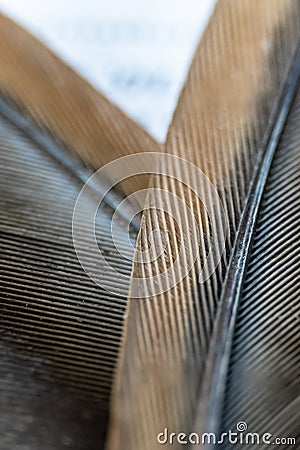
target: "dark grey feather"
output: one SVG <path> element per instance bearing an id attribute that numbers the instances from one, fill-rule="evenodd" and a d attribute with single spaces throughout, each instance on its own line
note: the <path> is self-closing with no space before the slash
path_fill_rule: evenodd
<path id="1" fill-rule="evenodd" d="M 0 115 L 0 174 L 1 186 L 0 209 L 0 245 L 1 249 L 0 268 L 0 351 L 1 355 L 0 384 L 0 449 L 26 448 L 50 450 L 68 448 L 84 450 L 102 448 L 105 438 L 110 390 L 122 329 L 126 298 L 111 294 L 93 283 L 81 267 L 76 255 L 72 239 L 72 218 L 75 202 L 87 172 L 56 146 L 54 153 L 49 151 L 47 138 L 29 126 L 36 140 L 24 133 L 26 125 L 23 119 L 21 131 Z M 130 274 L 131 262 L 116 252 L 111 237 L 110 229 L 112 209 L 105 204 L 98 215 L 97 227 L 99 240 L 109 262 L 122 265 L 122 270 Z M 90 238 L 83 229 L 82 233 L 88 247 Z M 62 164 L 66 157 L 70 165 Z M 8 109 L 1 105 L 9 118 Z M 112 280 L 116 285 L 120 280 Z"/>

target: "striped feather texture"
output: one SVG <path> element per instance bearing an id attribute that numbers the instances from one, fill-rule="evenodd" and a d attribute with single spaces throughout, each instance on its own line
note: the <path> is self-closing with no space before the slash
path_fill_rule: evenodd
<path id="1" fill-rule="evenodd" d="M 185 186 L 164 176 L 155 177 L 152 186 L 177 195 L 184 202 L 182 225 L 189 237 L 183 242 L 176 226 L 170 219 L 162 196 L 157 195 L 150 199 L 153 207 L 144 213 L 137 245 L 138 250 L 149 249 L 149 233 L 155 228 L 160 229 L 163 240 L 163 230 L 168 230 L 164 252 L 152 263 L 135 261 L 133 276 L 141 278 L 146 285 L 147 298 L 130 300 L 127 320 L 112 406 L 113 415 L 108 446 L 109 450 L 124 449 L 149 449 L 161 448 L 156 439 L 157 434 L 167 427 L 170 432 L 189 432 L 194 423 L 197 406 L 197 399 L 209 346 L 216 311 L 233 246 L 256 162 L 264 150 L 264 137 L 271 114 L 294 54 L 299 34 L 299 3 L 292 1 L 265 1 L 225 0 L 219 2 L 197 50 L 168 134 L 165 152 L 186 158 L 203 171 L 217 190 L 230 226 L 223 255 L 220 236 L 226 231 L 219 225 L 222 213 L 216 204 L 212 215 L 208 217 L 203 205 L 211 203 L 211 197 L 203 189 L 202 202 Z M 165 289 L 161 295 L 151 295 L 152 289 L 149 280 L 166 268 L 177 258 L 184 242 L 184 250 L 179 257 L 179 266 L 184 274 L 187 265 L 193 264 L 188 276 L 182 275 L 181 282 L 169 290 Z M 216 265 L 221 254 L 221 261 L 208 280 L 203 283 L 197 282 L 212 239 L 214 244 L 214 252 L 208 263 L 209 267 Z M 197 223 L 200 239 L 188 219 L 188 209 L 192 210 Z M 179 163 L 171 168 L 175 177 L 187 170 L 186 165 Z M 192 260 L 193 246 L 199 246 L 199 253 L 194 265 Z M 170 448 L 180 448 L 176 441 Z"/>
<path id="2" fill-rule="evenodd" d="M 72 241 L 72 219 L 75 202 L 82 185 L 82 180 L 76 176 L 77 170 L 69 171 L 47 151 L 47 147 L 38 144 L 0 115 L 0 173 L 1 186 L 0 209 L 0 245 L 1 249 L 0 268 L 0 339 L 1 367 L 0 371 L 1 407 L 0 423 L 1 449 L 25 448 L 49 450 L 67 448 L 82 450 L 103 448 L 108 414 L 108 403 L 114 369 L 118 351 L 127 299 L 110 293 L 93 283 L 79 264 Z M 110 231 L 112 209 L 104 204 L 97 216 L 97 235 L 102 251 L 106 253 L 107 261 L 129 275 L 131 270 L 131 260 L 126 258 L 128 243 L 123 239 L 125 257 L 116 252 Z M 83 247 L 88 251 L 91 239 L 84 228 L 83 221 L 82 230 Z M 127 237 L 121 221 L 119 235 Z M 121 280 L 111 279 L 112 283 L 120 287 Z M 92 263 L 99 270 L 97 259 Z M 112 277 L 112 273 L 106 273 L 106 277 Z M 72 167 L 76 169 L 76 160 Z"/>
<path id="3" fill-rule="evenodd" d="M 221 412 L 227 366 L 228 366 L 233 329 L 235 323 L 246 267 L 255 227 L 258 212 L 264 188 L 267 181 L 267 177 L 281 134 L 296 92 L 300 74 L 300 48 L 298 47 L 292 66 L 279 99 L 272 115 L 265 140 L 265 148 L 258 159 L 255 172 L 235 241 L 230 262 L 223 285 L 216 318 L 205 369 L 195 425 L 203 430 L 217 431 Z"/>
<path id="4" fill-rule="evenodd" d="M 1 95 L 6 97 L 6 101 L 19 109 L 21 113 L 45 134 L 49 135 L 60 147 L 64 146 L 75 156 L 82 160 L 86 166 L 92 169 L 96 169 L 113 160 L 124 155 L 139 152 L 160 150 L 160 146 L 144 129 L 134 122 L 89 84 L 45 46 L 21 27 L 5 16 L 0 13 L 0 89 Z M 134 180 L 122 188 L 130 193 L 136 182 L 136 190 L 142 179 Z"/>
<path id="5" fill-rule="evenodd" d="M 1 406 L 8 413 L 0 419 L 4 446 L 13 447 L 27 440 L 29 448 L 95 448 L 103 446 L 111 381 L 123 327 L 126 299 L 109 294 L 91 282 L 78 264 L 71 237 L 72 210 L 79 191 L 89 172 L 85 167 L 96 168 L 118 156 L 144 150 L 158 151 L 160 146 L 32 37 L 5 17 L 0 16 L 0 72 L 1 110 L 19 129 L 1 117 L 0 137 L 1 179 L 3 186 L 1 213 L 1 350 L 3 364 L 0 371 L 2 388 Z M 169 166 L 168 159 L 162 159 L 159 169 L 173 175 L 153 177 L 150 186 L 164 190 L 167 195 L 150 192 L 148 199 L 151 208 L 144 213 L 137 246 L 145 260 L 137 251 L 132 280 L 138 278 L 146 298 L 134 299 L 133 281 L 113 402 L 109 449 L 157 449 L 156 435 L 166 427 L 172 432 L 188 432 L 194 424 L 199 402 L 199 390 L 206 370 L 215 318 L 224 285 L 255 167 L 263 155 L 271 117 L 293 56 L 299 34 L 299 3 L 292 0 L 221 0 L 218 4 L 207 30 L 197 50 L 168 134 L 165 153 L 188 159 L 207 176 L 223 204 L 213 202 L 213 193 L 189 166 L 178 160 Z M 111 238 L 111 208 L 107 204 L 98 217 L 98 239 L 111 264 L 128 274 L 132 271 L 124 223 L 118 225 L 129 261 L 116 254 Z M 181 231 L 168 212 L 175 193 L 181 202 Z M 273 423 L 286 433 L 293 431 L 295 416 L 287 423 L 274 413 Z M 177 180 L 183 176 L 200 186 L 201 199 Z M 151 264 L 144 255 L 153 244 L 164 251 Z M 161 281 L 153 283 L 153 277 L 170 268 L 167 290 Z M 146 183 L 146 177 L 124 187 L 126 194 Z M 85 252 L 90 243 L 83 220 L 81 228 Z M 213 274 L 203 283 L 198 281 L 204 267 Z M 19 110 L 25 122 L 9 112 L 8 103 Z M 178 259 L 180 283 L 170 287 L 177 280 L 173 264 Z M 257 386 L 265 385 L 265 373 L 258 373 Z M 227 416 L 225 411 L 223 421 L 224 427 L 238 416 Z M 117 287 L 121 283 L 108 272 L 105 276 Z M 228 394 L 236 387 L 230 372 Z M 296 401 L 286 405 L 287 411 L 296 411 Z M 66 401 L 58 408 L 54 407 L 61 397 Z M 224 213 L 229 222 L 229 231 L 223 221 Z M 150 239 L 153 229 L 159 230 L 154 239 Z M 197 220 L 190 223 L 190 211 Z M 90 263 L 97 270 L 97 260 Z M 240 340 L 236 332 L 234 345 Z M 154 296 L 158 286 L 161 293 Z M 185 275 L 188 266 L 193 268 Z"/>
<path id="6" fill-rule="evenodd" d="M 255 236 L 249 260 L 234 332 L 222 421 L 222 430 L 236 429 L 236 425 L 241 419 L 248 424 L 248 432 L 265 433 L 272 433 L 272 443 L 276 437 L 294 437 L 299 439 L 300 348 L 299 341 L 299 269 L 300 263 L 299 248 L 300 178 L 299 174 L 300 164 L 300 88 L 286 124 L 273 161 L 264 193 L 255 232 Z M 280 448 L 290 448 L 287 442 L 281 444 Z M 263 448 L 257 443 L 250 448 Z M 241 444 L 238 448 L 244 448 Z"/>
<path id="7" fill-rule="evenodd" d="M 46 449 L 63 448 L 90 449 L 103 447 L 108 415 L 108 402 L 123 323 L 128 285 L 107 270 L 103 279 L 118 295 L 111 294 L 93 283 L 79 264 L 72 240 L 72 214 L 79 191 L 95 169 L 121 156 L 136 152 L 160 150 L 160 146 L 155 140 L 77 74 L 46 47 L 22 28 L 0 13 L 0 164 L 1 178 L 0 223 L 1 267 L 0 273 L 1 295 L 0 315 L 1 357 L 1 410 L 5 411 L 0 420 L 1 448 L 14 448 L 19 445 Z M 112 209 L 122 198 L 116 190 L 105 197 L 105 206 L 100 208 L 96 223 L 98 241 L 106 262 L 129 279 L 132 262 L 132 247 L 128 248 L 127 233 L 124 223 L 121 219 L 117 231 L 123 255 L 116 250 L 111 234 Z M 91 241 L 83 219 L 78 225 L 82 246 L 79 250 L 89 256 Z M 130 192 L 142 179 L 121 184 L 123 191 Z M 99 197 L 97 190 L 92 190 L 88 205 L 91 209 Z M 89 258 L 89 271 L 99 272 L 98 260 Z M 131 238 L 135 242 L 138 220 L 133 220 Z M 121 212 L 128 222 L 128 208 L 123 208 Z M 100 188 L 106 187 L 107 180 L 100 180 Z"/>

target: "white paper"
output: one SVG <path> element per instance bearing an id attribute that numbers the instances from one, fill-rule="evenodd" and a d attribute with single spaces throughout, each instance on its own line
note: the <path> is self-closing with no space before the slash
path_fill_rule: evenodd
<path id="1" fill-rule="evenodd" d="M 214 0 L 77 0 L 0 0 L 0 9 L 28 28 L 129 115 L 141 124 L 159 140 L 164 140 L 182 85 L 196 45 L 205 27 L 215 2 Z"/>

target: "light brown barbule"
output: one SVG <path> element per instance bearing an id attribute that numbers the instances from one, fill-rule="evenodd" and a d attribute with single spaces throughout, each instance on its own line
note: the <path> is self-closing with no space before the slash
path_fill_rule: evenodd
<path id="1" fill-rule="evenodd" d="M 198 283 L 198 276 L 207 250 L 205 237 L 209 238 L 210 232 L 219 233 L 220 211 L 216 207 L 209 227 L 201 202 L 187 189 L 178 183 L 169 183 L 166 177 L 157 178 L 154 185 L 177 194 L 194 213 L 200 230 L 199 258 L 188 275 L 175 287 L 159 295 L 141 299 L 130 299 L 112 405 L 112 415 L 108 450 L 154 449 L 162 447 L 156 440 L 157 434 L 165 428 L 173 432 L 190 432 L 194 422 L 200 385 L 221 290 L 257 157 L 274 103 L 293 57 L 299 34 L 300 7 L 298 2 L 279 0 L 250 1 L 246 0 L 220 0 L 197 49 L 168 133 L 165 152 L 184 157 L 198 166 L 208 177 L 218 191 L 230 223 L 230 231 L 222 259 L 212 276 L 204 283 Z M 162 257 L 151 264 L 134 263 L 133 274 L 150 278 L 179 255 L 180 239 L 174 226 L 166 227 L 167 215 L 158 211 L 162 204 L 158 196 L 155 201 L 158 208 L 145 211 L 137 244 L 138 249 L 147 247 L 147 235 L 153 224 L 160 224 L 163 229 L 168 229 L 168 244 Z M 185 251 L 179 262 L 183 271 L 190 259 L 196 235 L 186 221 L 185 226 L 191 239 L 184 243 Z M 186 169 L 179 164 L 173 169 L 175 173 Z M 164 448 L 180 448 L 175 443 Z"/>

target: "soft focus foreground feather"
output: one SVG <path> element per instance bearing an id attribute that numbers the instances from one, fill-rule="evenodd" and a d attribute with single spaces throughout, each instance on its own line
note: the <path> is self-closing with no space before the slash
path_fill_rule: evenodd
<path id="1" fill-rule="evenodd" d="M 90 450 L 103 447 L 108 414 L 108 400 L 121 334 L 127 297 L 111 294 L 92 282 L 82 268 L 77 258 L 72 239 L 72 216 L 76 200 L 82 186 L 91 173 L 91 169 L 96 169 L 120 156 L 134 152 L 159 149 L 159 145 L 146 133 L 27 32 L 4 16 L 0 14 L 0 170 L 1 174 L 0 223 L 1 268 L 0 337 L 1 368 L 0 373 L 0 421 L 1 449 L 24 448 L 49 450 L 67 448 Z M 125 257 L 116 251 L 111 235 L 112 209 L 105 204 L 97 218 L 97 235 L 101 250 L 110 264 L 129 276 L 131 268 L 126 229 L 121 220 L 118 225 Z M 81 229 L 83 250 L 88 254 L 91 240 L 82 223 Z M 104 276 L 118 289 L 129 289 L 107 271 Z M 98 260 L 90 262 L 95 270 L 99 270 Z M 95 202 L 92 195 L 89 204 Z"/>
<path id="2" fill-rule="evenodd" d="M 243 290 L 243 285 L 246 274 L 248 261 L 256 229 L 256 224 L 262 200 L 264 189 L 268 189 L 268 176 L 274 156 L 280 143 L 280 138 L 285 129 L 285 124 L 292 106 L 299 86 L 300 72 L 300 46 L 298 46 L 291 66 L 271 117 L 264 141 L 263 150 L 259 155 L 243 213 L 236 236 L 229 265 L 221 292 L 208 355 L 206 359 L 203 379 L 200 392 L 195 423 L 194 427 L 203 432 L 219 432 L 224 397 L 227 374 L 230 358 L 233 334 Z M 274 287 L 275 292 L 280 289 L 280 281 L 278 286 L 275 280 Z M 267 245 L 267 234 L 262 244 Z M 280 192 L 280 194 L 284 200 L 284 192 Z M 270 215 L 272 222 L 273 218 L 271 210 Z"/>
<path id="3" fill-rule="evenodd" d="M 189 275 L 176 286 L 161 295 L 151 296 L 151 283 L 146 284 L 147 299 L 131 299 L 130 303 L 112 408 L 113 415 L 108 446 L 110 450 L 142 448 L 152 450 L 161 446 L 156 441 L 157 434 L 165 428 L 178 433 L 192 431 L 198 401 L 197 397 L 207 354 L 217 306 L 254 167 L 274 104 L 293 57 L 299 35 L 300 5 L 294 1 L 263 1 L 225 0 L 219 2 L 209 25 L 197 50 L 167 138 L 166 152 L 181 156 L 196 164 L 208 177 L 218 191 L 230 224 L 225 250 L 218 268 L 207 281 L 200 285 L 198 277 L 207 253 L 207 243 L 212 235 L 224 232 L 220 224 L 220 210 L 216 207 L 213 217 L 208 218 L 201 202 L 185 187 L 162 176 L 153 179 L 153 186 L 176 193 L 193 212 L 197 219 L 200 235 L 199 256 Z M 137 248 L 141 250 L 149 248 L 148 234 L 154 227 L 167 231 L 167 244 L 162 255 L 152 264 L 135 262 L 133 276 L 149 279 L 170 264 L 178 255 L 181 243 L 175 226 L 166 214 L 159 210 L 165 206 L 159 195 L 150 200 L 156 206 L 144 213 Z M 184 244 L 185 249 L 179 262 L 183 273 L 187 264 L 191 263 L 191 250 L 196 239 L 195 230 L 182 218 L 189 238 Z M 175 175 L 186 169 L 178 163 L 173 169 Z M 222 253 L 216 238 L 215 255 Z M 212 257 L 210 264 L 216 263 Z"/>
<path id="4" fill-rule="evenodd" d="M 1 175 L 0 222 L 1 271 L 0 276 L 1 295 L 0 308 L 0 348 L 1 358 L 0 381 L 1 414 L 0 418 L 1 448 L 15 448 L 19 445 L 27 445 L 33 450 L 42 448 L 51 450 L 70 446 L 75 449 L 99 448 L 105 435 L 110 389 L 122 328 L 126 299 L 109 293 L 92 282 L 79 264 L 72 241 L 72 216 L 75 203 L 82 184 L 67 171 L 42 148 L 0 116 L 0 171 Z M 99 239 L 102 250 L 107 252 L 108 259 L 121 266 L 130 274 L 131 263 L 116 253 L 110 235 L 111 209 L 106 207 L 98 218 Z M 83 243 L 88 249 L 91 238 L 82 229 Z"/>
<path id="5" fill-rule="evenodd" d="M 45 133 L 50 134 L 51 138 L 60 145 L 64 145 L 68 150 L 79 157 L 90 169 L 97 169 L 116 158 L 132 153 L 159 150 L 160 146 L 147 132 L 129 118 L 47 48 L 31 35 L 0 12 L 0 91 L 2 95 L 16 104 L 19 110 Z M 136 181 L 126 188 L 131 192 L 133 186 Z"/>

